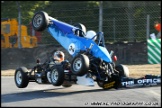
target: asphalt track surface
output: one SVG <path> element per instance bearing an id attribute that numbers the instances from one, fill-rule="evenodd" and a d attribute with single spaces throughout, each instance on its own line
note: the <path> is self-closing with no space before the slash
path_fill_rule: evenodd
<path id="1" fill-rule="evenodd" d="M 160 107 L 161 105 L 161 86 L 151 87 L 137 88 L 125 89 L 121 89 L 115 90 L 117 89 L 104 90 L 101 88 L 96 84 L 92 87 L 80 85 L 73 85 L 69 88 L 65 88 L 61 86 L 57 87 L 50 84 L 38 84 L 34 82 L 29 82 L 28 86 L 25 88 L 17 88 L 14 81 L 14 77 L 4 76 L 5 77 L 1 77 L 1 107 L 122 107 L 120 106 L 127 107 L 140 107 L 138 106 L 147 107 Z"/>

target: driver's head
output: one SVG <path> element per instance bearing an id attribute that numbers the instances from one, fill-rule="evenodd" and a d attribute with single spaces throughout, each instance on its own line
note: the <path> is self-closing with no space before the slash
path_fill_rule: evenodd
<path id="1" fill-rule="evenodd" d="M 55 53 L 54 51 L 53 59 L 56 60 L 60 62 L 64 61 L 64 57 L 65 57 L 64 53 L 61 51 L 56 51 Z"/>
<path id="2" fill-rule="evenodd" d="M 85 37 L 89 39 L 92 39 L 94 42 L 97 38 L 96 35 L 97 35 L 95 31 L 91 30 L 87 31 L 87 32 Z"/>

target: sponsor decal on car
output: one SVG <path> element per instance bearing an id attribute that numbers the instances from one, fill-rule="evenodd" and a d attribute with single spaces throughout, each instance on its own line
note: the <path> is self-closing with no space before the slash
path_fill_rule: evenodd
<path id="1" fill-rule="evenodd" d="M 68 48 L 68 51 L 72 56 L 75 52 L 75 44 L 73 43 L 71 43 Z"/>
<path id="2" fill-rule="evenodd" d="M 121 82 L 122 86 L 127 87 L 139 86 L 142 85 L 140 86 L 151 85 L 156 85 L 161 83 L 161 78 L 149 78 L 147 79 L 135 79 L 128 81 Z"/>
<path id="3" fill-rule="evenodd" d="M 115 81 L 114 81 L 104 84 L 104 88 L 108 89 L 106 88 L 110 88 L 114 87 L 115 83 Z"/>

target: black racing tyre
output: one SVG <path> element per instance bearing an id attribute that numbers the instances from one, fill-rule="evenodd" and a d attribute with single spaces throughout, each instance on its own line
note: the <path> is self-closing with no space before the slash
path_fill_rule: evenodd
<path id="1" fill-rule="evenodd" d="M 40 11 L 36 13 L 35 14 L 32 19 L 32 26 L 34 29 L 34 30 L 38 31 L 42 31 L 46 29 L 49 24 L 48 14 L 47 13 L 43 11 Z"/>
<path id="2" fill-rule="evenodd" d="M 16 70 L 14 76 L 15 83 L 18 88 L 23 88 L 27 87 L 28 83 L 29 83 L 29 79 L 27 75 L 28 71 L 29 70 L 25 67 L 21 67 L 17 69 Z"/>
<path id="3" fill-rule="evenodd" d="M 105 81 L 106 83 L 108 79 L 109 78 L 105 78 L 105 80 L 103 80 L 97 79 L 96 81 L 98 86 L 102 88 L 104 88 Z"/>
<path id="4" fill-rule="evenodd" d="M 73 84 L 69 81 L 64 81 L 62 85 L 63 87 L 68 88 L 66 87 L 71 87 L 72 85 Z"/>
<path id="5" fill-rule="evenodd" d="M 104 82 L 105 81 L 97 80 L 97 85 L 102 88 L 103 88 Z"/>
<path id="6" fill-rule="evenodd" d="M 51 83 L 51 71 L 48 71 L 46 74 L 48 82 Z"/>
<path id="7" fill-rule="evenodd" d="M 65 77 L 64 71 L 61 65 L 57 65 L 53 66 L 53 68 L 51 70 L 51 75 L 50 73 L 51 79 L 51 83 L 55 86 L 59 86 L 63 84 L 64 80 L 64 75 Z"/>
<path id="8" fill-rule="evenodd" d="M 86 27 L 81 23 L 77 23 L 73 25 L 81 30 L 82 31 L 75 31 L 80 33 L 75 33 L 82 37 L 86 35 Z"/>
<path id="9" fill-rule="evenodd" d="M 120 65 L 116 65 L 115 68 L 118 72 L 119 70 L 119 76 L 122 77 L 129 77 L 129 71 L 128 67 L 124 66 L 126 65 L 118 64 Z"/>
<path id="10" fill-rule="evenodd" d="M 71 65 L 71 69 L 72 73 L 78 76 L 82 76 L 86 74 L 89 68 L 89 60 L 88 56 L 87 56 L 83 54 L 80 54 L 75 57 L 74 58 L 72 61 Z"/>

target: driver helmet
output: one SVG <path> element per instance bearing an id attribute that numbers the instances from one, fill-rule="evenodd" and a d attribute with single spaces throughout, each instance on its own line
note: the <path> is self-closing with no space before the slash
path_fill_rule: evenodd
<path id="1" fill-rule="evenodd" d="M 86 28 L 85 25 L 83 25 L 82 23 L 77 23 L 77 24 L 75 24 L 74 26 L 80 29 L 80 30 L 76 30 L 75 33 L 78 36 L 84 37 L 86 33 Z M 82 30 L 80 31 L 80 30 Z"/>
<path id="2" fill-rule="evenodd" d="M 56 51 L 55 53 L 54 51 L 53 59 L 56 60 L 60 62 L 64 61 L 64 57 L 65 57 L 64 53 L 61 51 Z"/>
<path id="3" fill-rule="evenodd" d="M 97 38 L 97 36 L 95 35 L 97 35 L 95 31 L 91 30 L 90 30 L 88 31 L 87 32 L 85 38 L 92 39 L 94 42 Z M 94 36 L 95 36 L 95 37 L 94 38 Z"/>

